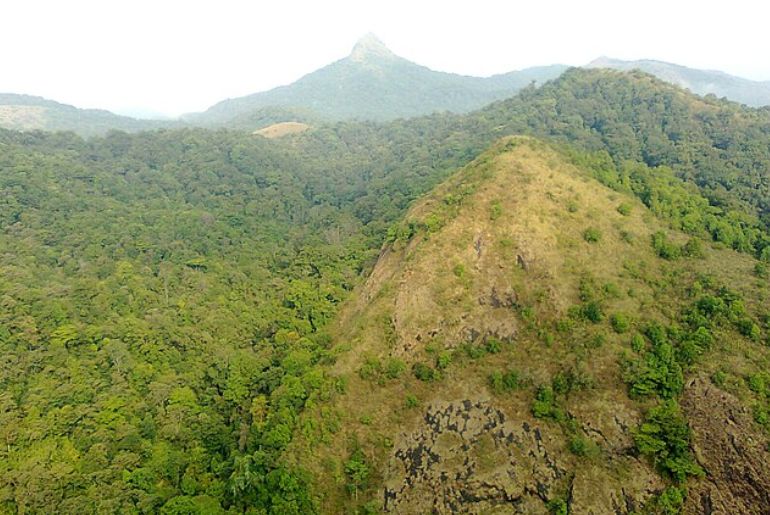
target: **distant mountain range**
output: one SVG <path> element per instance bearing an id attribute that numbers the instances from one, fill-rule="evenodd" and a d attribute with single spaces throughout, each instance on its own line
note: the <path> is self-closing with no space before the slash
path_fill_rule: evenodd
<path id="1" fill-rule="evenodd" d="M 204 112 L 185 116 L 186 121 L 208 125 L 225 125 L 247 113 L 274 106 L 300 108 L 330 120 L 351 119 L 385 120 L 429 114 L 438 111 L 467 112 L 512 95 L 532 82 L 541 83 L 557 77 L 569 67 L 562 64 L 533 68 L 482 78 L 439 72 L 409 61 L 394 54 L 374 35 L 369 34 L 357 42 L 350 55 L 303 77 L 291 84 L 263 92 L 220 102 Z"/>
<path id="2" fill-rule="evenodd" d="M 222 127 L 252 131 L 280 122 L 301 122 L 311 124 L 352 119 L 381 121 L 418 116 L 443 111 L 465 113 L 511 96 L 531 83 L 541 84 L 561 75 L 568 67 L 564 65 L 541 66 L 482 78 L 435 71 L 397 56 L 373 35 L 369 34 L 357 42 L 350 55 L 309 74 L 288 85 L 217 103 L 204 112 L 184 115 L 180 120 L 149 120 L 117 115 L 105 110 L 81 109 L 39 97 L 14 94 L 0 94 L 0 127 L 18 130 L 70 130 L 86 136 L 103 134 L 110 130 L 136 131 L 185 126 Z M 711 94 L 752 106 L 770 105 L 770 81 L 753 81 L 717 71 L 700 70 L 653 60 L 625 61 L 602 57 L 587 64 L 585 68 L 609 68 L 626 71 L 637 69 L 701 95 Z"/>
<path id="3" fill-rule="evenodd" d="M 625 71 L 637 69 L 656 76 L 660 79 L 690 90 L 694 93 L 704 96 L 710 94 L 755 107 L 770 105 L 770 81 L 754 81 L 730 75 L 720 71 L 695 69 L 670 63 L 652 60 L 625 61 L 606 57 L 600 57 L 587 65 L 588 68 L 610 68 Z"/>
<path id="4" fill-rule="evenodd" d="M 90 136 L 102 134 L 112 130 L 119 130 L 133 132 L 180 125 L 175 121 L 143 120 L 117 115 L 109 111 L 96 109 L 83 109 L 35 96 L 5 93 L 0 95 L 0 127 L 17 130 L 73 131 L 84 136 Z"/>

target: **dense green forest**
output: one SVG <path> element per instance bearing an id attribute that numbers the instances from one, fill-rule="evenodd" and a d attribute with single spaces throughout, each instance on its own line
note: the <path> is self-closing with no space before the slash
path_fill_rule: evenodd
<path id="1" fill-rule="evenodd" d="M 669 226 L 770 261 L 770 111 L 694 96 L 640 73 L 571 70 L 559 79 L 468 115 L 443 114 L 387 123 L 343 122 L 277 141 L 235 131 L 186 129 L 126 134 L 117 131 L 88 141 L 69 133 L 0 131 L 0 439 L 0 513 L 309 513 L 316 509 L 311 481 L 306 472 L 282 459 L 283 452 L 301 426 L 303 409 L 326 399 L 345 386 L 327 375 L 332 342 L 323 329 L 375 261 L 390 228 L 392 236 L 408 206 L 503 135 L 524 133 L 556 141 L 563 154 L 607 185 L 634 194 Z"/>

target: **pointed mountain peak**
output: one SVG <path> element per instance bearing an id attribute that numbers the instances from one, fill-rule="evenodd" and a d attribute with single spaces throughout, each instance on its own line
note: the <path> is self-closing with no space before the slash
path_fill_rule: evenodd
<path id="1" fill-rule="evenodd" d="M 350 55 L 350 58 L 355 61 L 361 62 L 366 61 L 372 58 L 391 58 L 396 57 L 374 33 L 368 33 L 357 42 Z"/>

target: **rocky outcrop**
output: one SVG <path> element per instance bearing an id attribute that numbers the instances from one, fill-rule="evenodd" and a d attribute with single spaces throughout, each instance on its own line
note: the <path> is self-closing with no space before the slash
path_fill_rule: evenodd
<path id="1" fill-rule="evenodd" d="M 502 409 L 486 400 L 467 400 L 435 403 L 428 408 L 418 429 L 409 434 L 403 434 L 393 450 L 385 475 L 386 482 L 382 494 L 384 512 L 394 513 L 547 513 L 547 502 L 557 498 L 566 502 L 573 513 L 629 513 L 643 505 L 644 500 L 661 487 L 659 479 L 642 463 L 630 456 L 620 455 L 609 459 L 628 475 L 621 478 L 613 472 L 586 462 L 575 474 L 574 457 L 564 453 L 566 443 L 562 431 L 555 425 L 522 417 L 517 419 L 508 417 Z"/>
<path id="2" fill-rule="evenodd" d="M 529 513 L 545 508 L 544 502 L 557 494 L 553 488 L 566 481 L 566 470 L 552 455 L 549 449 L 562 445 L 538 427 L 534 427 L 525 422 L 508 421 L 502 411 L 483 401 L 465 401 L 438 403 L 431 406 L 424 415 L 424 424 L 418 431 L 404 437 L 393 453 L 388 474 L 389 479 L 383 493 L 385 511 L 397 513 L 416 513 L 420 512 L 449 513 L 459 512 L 472 513 L 488 512 L 492 509 L 505 507 L 504 512 Z"/>
<path id="3" fill-rule="evenodd" d="M 770 454 L 767 449 L 767 439 L 758 431 L 747 409 L 732 395 L 717 388 L 706 377 L 698 377 L 689 382 L 681 402 L 693 431 L 693 447 L 696 457 L 706 473 L 706 477 L 690 487 L 686 513 L 721 514 L 770 514 Z"/>

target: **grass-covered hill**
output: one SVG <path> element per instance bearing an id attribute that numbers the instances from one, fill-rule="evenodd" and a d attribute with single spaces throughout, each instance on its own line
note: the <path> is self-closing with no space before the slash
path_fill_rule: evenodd
<path id="1" fill-rule="evenodd" d="M 609 463 L 616 457 L 644 478 L 628 496 L 638 507 L 644 502 L 675 504 L 688 486 L 687 502 L 744 502 L 723 481 L 710 453 L 726 447 L 724 441 L 698 440 L 712 413 L 737 420 L 736 438 L 750 435 L 761 446 L 767 441 L 767 378 L 762 374 L 768 320 L 761 308 L 768 261 L 768 112 L 697 97 L 642 73 L 572 70 L 551 83 L 467 115 L 445 114 L 388 122 L 309 123 L 310 129 L 272 140 L 240 131 L 188 129 L 109 135 L 85 140 L 70 133 L 0 132 L 0 513 L 301 513 L 388 509 L 410 505 L 421 490 L 403 490 L 390 451 L 410 448 L 417 414 L 430 415 L 442 432 L 433 404 L 453 419 L 467 415 L 483 426 L 493 406 L 508 420 L 522 420 L 550 439 L 531 459 L 547 492 L 532 496 L 524 483 L 477 485 L 458 494 L 467 508 L 518 496 L 534 510 L 569 502 L 569 472 L 588 462 L 599 478 L 628 478 Z M 673 466 L 654 449 L 666 435 L 637 445 L 634 431 L 643 420 L 673 424 Z M 578 410 L 580 398 L 622 409 L 626 431 Z M 495 329 L 500 343 L 427 347 L 439 333 L 445 342 Z M 511 133 L 532 135 L 545 143 L 501 143 L 472 166 L 456 173 Z M 382 317 L 394 295 L 401 299 L 393 328 Z M 359 386 L 385 402 L 366 413 Z M 518 368 L 526 349 L 543 361 L 542 367 Z M 752 464 L 761 449 L 746 448 L 743 459 L 724 462 Z M 709 497 L 698 466 L 717 484 Z M 542 452 L 554 457 L 560 476 L 542 462 Z M 396 416 L 407 435 L 388 434 Z M 470 249 L 460 221 L 474 229 Z M 323 444 L 317 456 L 306 454 L 305 445 Z M 598 442 L 589 422 L 614 444 Z M 378 277 L 404 277 L 389 288 Z M 280 110 L 259 115 L 279 123 Z M 722 398 L 722 404 L 703 404 L 701 397 Z M 351 417 L 338 409 L 356 401 Z M 382 422 L 382 445 L 372 443 Z M 511 289 L 496 288 L 506 278 Z"/>
<path id="2" fill-rule="evenodd" d="M 338 358 L 333 370 L 345 388 L 309 412 L 295 447 L 297 463 L 305 463 L 315 474 L 323 513 L 342 513 L 350 504 L 397 513 L 625 513 L 645 509 L 653 512 L 682 509 L 695 513 L 704 505 L 729 513 L 750 513 L 768 500 L 766 435 L 749 413 L 753 407 L 758 422 L 764 421 L 767 353 L 767 281 L 755 275 L 756 259 L 675 231 L 628 192 L 613 190 L 595 180 L 600 171 L 533 139 L 504 139 L 418 203 L 393 230 L 367 282 L 357 290 L 330 329 Z"/>

